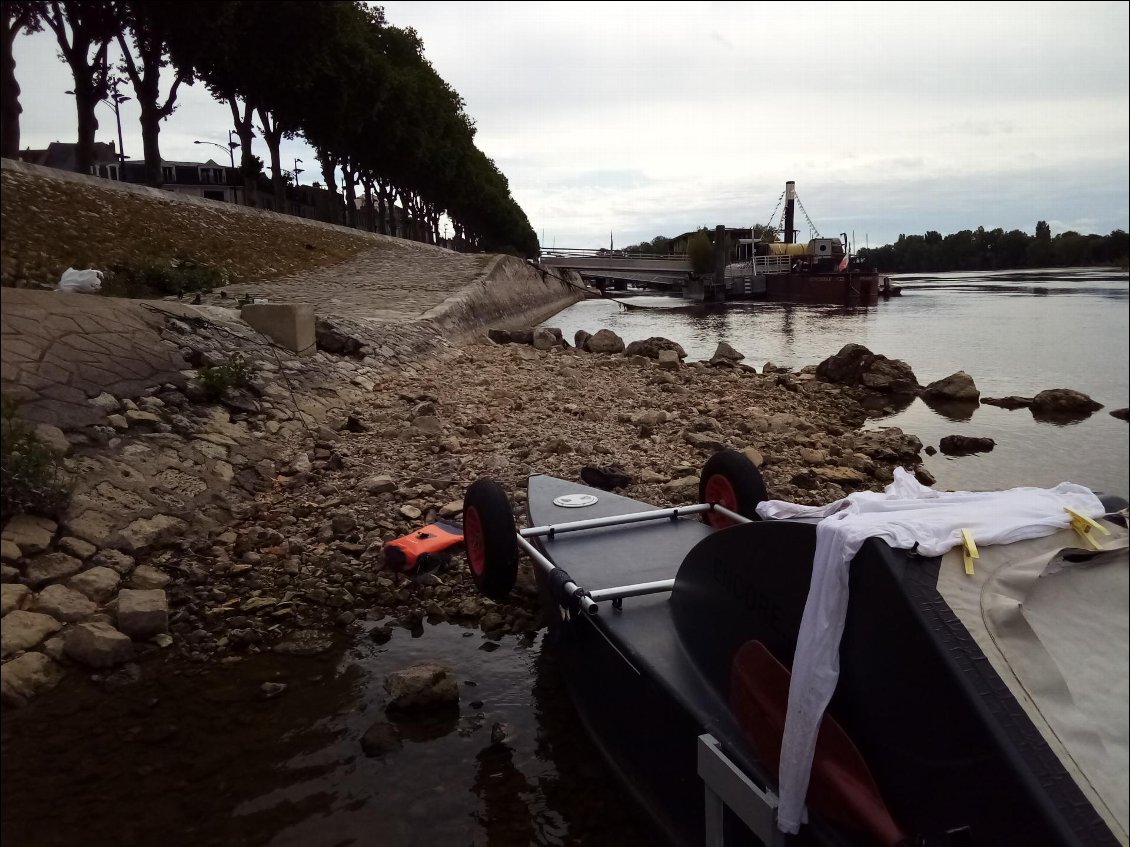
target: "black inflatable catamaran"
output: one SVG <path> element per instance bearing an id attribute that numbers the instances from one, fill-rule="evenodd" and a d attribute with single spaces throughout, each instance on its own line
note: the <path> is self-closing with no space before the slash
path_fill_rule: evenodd
<path id="1" fill-rule="evenodd" d="M 850 565 L 850 604 L 840 651 L 840 681 L 819 733 L 807 797 L 808 823 L 793 837 L 776 829 L 777 774 L 792 662 L 811 573 L 816 536 L 814 522 L 749 520 L 766 493 L 759 474 L 743 455 L 728 451 L 714 455 L 703 468 L 699 505 L 666 509 L 542 474 L 529 478 L 528 529 L 516 530 L 508 498 L 496 482 L 479 479 L 465 494 L 464 529 L 471 573 L 483 593 L 502 599 L 514 584 L 519 548 L 533 557 L 551 626 L 550 634 L 578 712 L 612 768 L 672 842 L 683 844 L 957 845 L 1126 845 L 1127 609 L 1125 501 L 1105 497 L 1108 552 L 1086 550 L 1071 529 L 1042 539 L 980 550 L 975 577 L 962 568 L 961 550 L 929 560 L 869 539 Z M 1016 600 L 1027 619 L 998 626 L 991 599 L 1003 593 Z"/>

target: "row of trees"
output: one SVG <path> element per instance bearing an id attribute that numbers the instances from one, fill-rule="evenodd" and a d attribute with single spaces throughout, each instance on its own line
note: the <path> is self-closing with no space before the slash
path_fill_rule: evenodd
<path id="1" fill-rule="evenodd" d="M 140 109 L 147 182 L 161 185 L 160 126 L 174 112 L 179 88 L 198 81 L 231 110 L 234 129 L 240 139 L 241 169 L 249 198 L 263 164 L 250 151 L 256 131 L 268 147 L 276 208 L 284 208 L 286 183 L 280 157 L 280 140 L 301 134 L 316 150 L 327 189 L 336 194 L 340 168 L 345 215 L 353 215 L 359 190 L 368 203 L 386 211 L 397 201 L 427 240 L 438 240 L 441 214 L 452 220 L 457 241 L 476 248 L 534 256 L 539 250 L 536 236 L 497 165 L 474 145 L 475 127 L 460 96 L 435 71 L 423 55 L 423 43 L 414 29 L 389 26 L 382 9 L 352 0 L 181 0 L 175 3 L 116 0 L 5 1 L 3 5 L 2 153 L 13 158 L 19 151 L 20 94 L 12 48 L 16 35 L 50 28 L 72 73 L 78 122 L 77 168 L 87 173 L 93 158 L 97 103 L 111 94 L 115 71 L 130 80 Z M 115 69 L 109 60 L 110 45 L 117 45 L 123 58 Z M 391 223 L 382 216 L 382 230 Z"/>
<path id="2" fill-rule="evenodd" d="M 1130 235 L 1119 229 L 1105 236 L 1067 231 L 1052 237 L 1050 227 L 1045 221 L 1038 221 L 1034 238 L 1019 230 L 1004 231 L 1000 228 L 987 231 L 982 227 L 974 231 L 966 230 L 944 236 L 934 230 L 922 235 L 900 235 L 895 244 L 858 251 L 874 266 L 886 272 L 928 272 L 988 270 L 1099 265 L 1126 265 L 1130 254 Z"/>

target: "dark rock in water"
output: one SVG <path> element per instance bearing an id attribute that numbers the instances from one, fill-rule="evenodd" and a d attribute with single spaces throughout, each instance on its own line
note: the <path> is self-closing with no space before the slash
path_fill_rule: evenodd
<path id="1" fill-rule="evenodd" d="M 1119 419 L 1126 421 L 1130 421 L 1130 408 L 1122 408 L 1120 409 L 1112 410 L 1109 414 Z"/>
<path id="2" fill-rule="evenodd" d="M 459 697 L 458 683 L 451 669 L 444 664 L 429 662 L 391 673 L 385 678 L 384 687 L 389 696 L 388 709 L 397 710 L 404 710 L 448 705 L 458 703 Z"/>
<path id="3" fill-rule="evenodd" d="M 332 648 L 333 642 L 330 636 L 316 630 L 296 630 L 285 637 L 271 648 L 273 652 L 286 655 L 305 656 L 317 655 Z"/>
<path id="4" fill-rule="evenodd" d="M 580 471 L 581 478 L 587 485 L 607 491 L 611 491 L 631 484 L 632 478 L 623 468 L 617 465 L 599 467 L 585 466 Z"/>
<path id="5" fill-rule="evenodd" d="M 493 341 L 499 344 L 506 344 L 511 343 L 512 339 L 510 331 L 498 329 L 490 329 L 488 332 L 488 338 Z"/>
<path id="6" fill-rule="evenodd" d="M 919 466 L 914 469 L 914 474 L 917 481 L 923 485 L 932 486 L 936 483 L 936 479 L 930 471 L 923 466 Z"/>
<path id="7" fill-rule="evenodd" d="M 848 385 L 858 385 L 877 392 L 893 394 L 917 394 L 921 388 L 910 366 L 901 360 L 891 360 L 884 356 L 875 354 L 862 345 L 848 343 L 837 353 L 820 363 L 816 369 L 816 377 L 822 381 Z"/>
<path id="8" fill-rule="evenodd" d="M 381 645 L 386 643 L 391 639 L 393 632 L 392 627 L 386 625 L 376 627 L 370 631 L 370 637 L 376 644 Z"/>
<path id="9" fill-rule="evenodd" d="M 980 394 L 972 378 L 962 370 L 929 384 L 923 389 L 921 396 L 924 401 L 946 401 L 968 403 L 975 403 L 979 398 Z"/>
<path id="10" fill-rule="evenodd" d="M 263 682 L 260 687 L 261 697 L 265 699 L 273 699 L 279 697 L 286 691 L 287 687 L 286 683 L 270 682 Z"/>
<path id="11" fill-rule="evenodd" d="M 1104 407 L 1084 393 L 1070 389 L 1049 389 L 1038 393 L 1033 399 L 1031 406 L 1034 415 L 1061 416 L 1073 416 L 1087 415 Z"/>
<path id="12" fill-rule="evenodd" d="M 981 397 L 980 402 L 984 404 L 991 405 L 1011 410 L 1030 407 L 1033 402 L 1033 398 L 1023 397 L 1014 395 L 1010 395 L 1002 398 Z"/>
<path id="13" fill-rule="evenodd" d="M 924 451 L 928 456 L 932 456 L 937 454 L 938 450 L 931 445 L 925 447 Z"/>
<path id="14" fill-rule="evenodd" d="M 995 446 L 995 440 L 985 437 L 975 437 L 956 435 L 950 435 L 941 439 L 939 446 L 941 452 L 946 455 L 965 455 L 980 452 L 990 452 Z"/>
<path id="15" fill-rule="evenodd" d="M 401 748 L 401 740 L 396 727 L 386 721 L 378 721 L 371 726 L 362 737 L 360 743 L 363 751 L 367 757 L 377 757 Z"/>
<path id="16" fill-rule="evenodd" d="M 651 337 L 646 339 L 633 341 L 627 345 L 623 355 L 627 357 L 638 355 L 653 359 L 658 359 L 660 350 L 674 350 L 681 359 L 686 358 L 686 352 L 683 347 L 676 342 L 662 337 Z"/>

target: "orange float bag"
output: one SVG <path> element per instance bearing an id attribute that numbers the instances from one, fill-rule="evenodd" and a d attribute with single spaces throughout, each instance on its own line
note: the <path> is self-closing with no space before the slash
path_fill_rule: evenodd
<path id="1" fill-rule="evenodd" d="M 448 557 L 442 552 L 453 546 L 463 542 L 463 528 L 458 523 L 447 521 L 438 521 L 387 543 L 384 548 L 385 559 L 390 568 L 402 571 L 410 571 L 429 572 L 437 570 L 448 562 Z"/>

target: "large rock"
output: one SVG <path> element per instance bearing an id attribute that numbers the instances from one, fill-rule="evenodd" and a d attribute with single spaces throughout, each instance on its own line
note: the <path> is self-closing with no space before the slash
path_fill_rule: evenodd
<path id="1" fill-rule="evenodd" d="M 183 537 L 188 529 L 188 524 L 181 519 L 167 515 L 159 514 L 153 517 L 136 519 L 118 533 L 115 546 L 132 555 L 150 548 L 165 544 Z"/>
<path id="2" fill-rule="evenodd" d="M 816 369 L 817 378 L 826 382 L 848 385 L 860 385 L 873 391 L 895 394 L 916 394 L 919 390 L 918 382 L 909 365 L 901 360 L 893 360 L 881 355 L 874 354 L 866 347 L 856 344 L 847 344 L 837 353 L 821 362 Z"/>
<path id="3" fill-rule="evenodd" d="M 533 330 L 532 344 L 535 349 L 542 350 L 548 350 L 555 347 L 561 346 L 561 341 L 560 330 L 555 330 L 551 328 L 539 327 Z"/>
<path id="4" fill-rule="evenodd" d="M 116 528 L 113 519 L 104 513 L 93 510 L 88 510 L 64 520 L 64 528 L 71 534 L 98 546 L 105 546 L 113 536 Z"/>
<path id="5" fill-rule="evenodd" d="M 574 346 L 578 349 L 587 350 L 586 343 L 592 336 L 592 334 L 583 329 L 576 330 L 574 337 Z"/>
<path id="6" fill-rule="evenodd" d="M 386 474 L 368 477 L 362 481 L 361 487 L 366 493 L 373 494 L 389 493 L 395 491 L 398 487 L 396 481 L 391 477 Z"/>
<path id="7" fill-rule="evenodd" d="M 35 695 L 56 685 L 62 678 L 64 674 L 61 668 L 47 656 L 38 652 L 29 652 L 5 664 L 0 669 L 0 700 L 7 706 L 19 707 L 25 705 Z"/>
<path id="8" fill-rule="evenodd" d="M 941 438 L 938 449 L 945 455 L 965 455 L 978 452 L 989 452 L 994 448 L 995 442 L 992 438 L 982 437 L 974 437 L 958 435 L 952 435 Z"/>
<path id="9" fill-rule="evenodd" d="M 87 666 L 98 668 L 107 668 L 131 660 L 134 655 L 134 647 L 129 637 L 105 623 L 100 622 L 80 623 L 68 632 L 65 639 L 64 650 L 67 656 Z"/>
<path id="10" fill-rule="evenodd" d="M 0 623 L 0 657 L 6 657 L 15 652 L 29 649 L 40 643 L 48 636 L 61 629 L 62 625 L 49 615 L 21 610 L 15 610 L 4 616 Z"/>
<path id="11" fill-rule="evenodd" d="M 130 587 L 134 589 L 147 590 L 164 589 L 171 580 L 170 576 L 159 569 L 146 565 L 140 565 L 130 575 Z"/>
<path id="12" fill-rule="evenodd" d="M 136 640 L 142 640 L 167 631 L 168 625 L 168 604 L 165 591 L 157 589 L 142 590 L 138 589 L 123 589 L 118 596 L 117 621 L 118 627 L 122 632 Z"/>
<path id="13" fill-rule="evenodd" d="M 1123 408 L 1110 411 L 1110 415 L 1116 418 L 1126 421 L 1130 421 L 1130 408 Z"/>
<path id="14" fill-rule="evenodd" d="M 25 514 L 20 514 L 11 518 L 0 533 L 0 538 L 17 545 L 22 554 L 26 556 L 42 552 L 49 547 L 57 527 L 55 521 L 43 517 Z"/>
<path id="15" fill-rule="evenodd" d="M 1102 404 L 1095 401 L 1084 393 L 1075 390 L 1074 389 L 1051 389 L 1039 392 L 1033 399 L 1031 406 L 1033 413 L 1051 416 L 1063 416 L 1068 417 L 1088 415 L 1092 412 L 1104 408 Z"/>
<path id="16" fill-rule="evenodd" d="M 721 361 L 736 362 L 745 358 L 745 356 L 732 347 L 728 342 L 720 341 L 711 359 L 711 363 L 716 363 Z"/>
<path id="17" fill-rule="evenodd" d="M 658 359 L 660 350 L 674 350 L 680 359 L 686 358 L 686 352 L 682 346 L 672 340 L 661 337 L 651 337 L 646 339 L 633 341 L 629 343 L 624 351 L 626 357 L 640 355 L 652 359 Z"/>
<path id="18" fill-rule="evenodd" d="M 117 550 L 107 549 L 98 552 L 87 563 L 93 566 L 112 569 L 122 576 L 128 575 L 135 567 L 135 559 Z"/>
<path id="19" fill-rule="evenodd" d="M 610 329 L 602 328 L 584 342 L 584 349 L 593 353 L 617 354 L 625 351 L 625 344 L 622 338 Z"/>
<path id="20" fill-rule="evenodd" d="M 1028 408 L 1032 405 L 1034 398 L 1014 395 L 1010 395 L 1002 398 L 981 397 L 979 401 L 983 404 L 995 406 L 1011 410 L 1022 408 Z"/>
<path id="21" fill-rule="evenodd" d="M 107 567 L 100 566 L 91 569 L 70 578 L 67 583 L 68 587 L 82 594 L 96 603 L 104 603 L 112 597 L 121 580 L 121 576 L 117 571 Z"/>
<path id="22" fill-rule="evenodd" d="M 0 560 L 7 562 L 17 562 L 22 556 L 22 552 L 17 544 L 6 539 L 0 540 Z"/>
<path id="23" fill-rule="evenodd" d="M 5 583 L 0 586 L 0 618 L 12 612 L 25 606 L 30 600 L 31 591 L 27 586 L 16 583 Z"/>
<path id="24" fill-rule="evenodd" d="M 441 663 L 423 663 L 406 669 L 388 674 L 384 682 L 384 687 L 389 696 L 388 709 L 407 709 L 439 706 L 455 704 L 459 699 L 459 689 L 458 682 L 451 668 Z"/>
<path id="25" fill-rule="evenodd" d="M 682 364 L 676 350 L 659 350 L 657 364 L 660 369 L 669 370 L 678 370 Z"/>
<path id="26" fill-rule="evenodd" d="M 923 390 L 921 396 L 924 401 L 934 401 L 966 403 L 973 403 L 979 400 L 980 394 L 971 376 L 962 370 L 929 384 Z"/>
<path id="27" fill-rule="evenodd" d="M 78 622 L 92 615 L 96 610 L 96 604 L 82 594 L 62 585 L 49 585 L 37 597 L 34 607 L 36 611 L 48 614 L 60 621 L 68 623 Z"/>
<path id="28" fill-rule="evenodd" d="M 39 556 L 31 561 L 26 568 L 25 575 L 26 580 L 33 586 L 39 586 L 52 581 L 65 579 L 81 571 L 83 567 L 83 561 L 59 552 Z"/>

